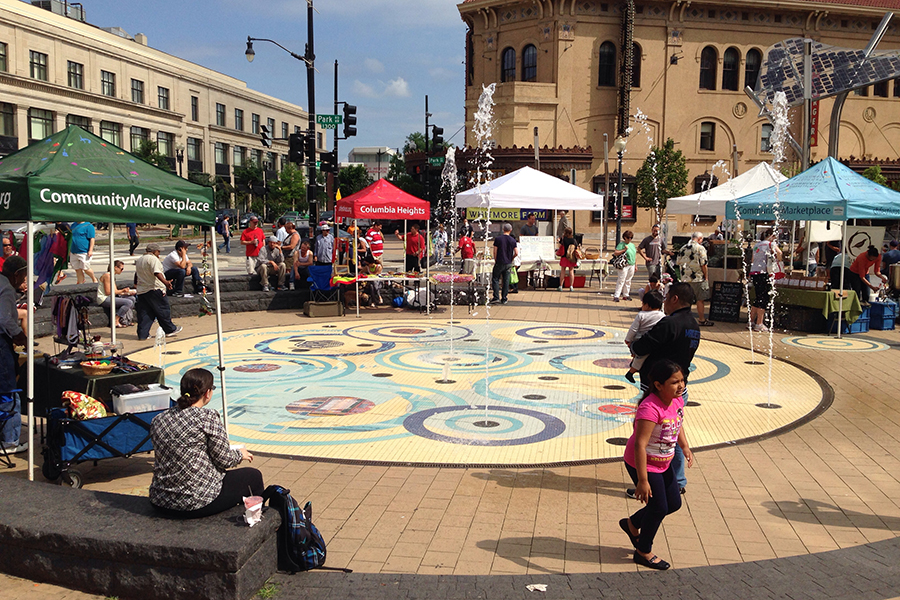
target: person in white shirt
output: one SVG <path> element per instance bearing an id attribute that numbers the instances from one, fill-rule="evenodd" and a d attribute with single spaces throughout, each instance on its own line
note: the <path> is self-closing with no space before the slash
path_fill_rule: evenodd
<path id="1" fill-rule="evenodd" d="M 280 243 L 276 236 L 270 236 L 265 247 L 261 251 L 257 257 L 257 264 L 256 271 L 260 278 L 260 282 L 262 286 L 262 291 L 266 292 L 270 291 L 269 282 L 269 276 L 272 274 L 277 275 L 277 280 L 276 291 L 285 289 L 286 266 L 281 248 Z"/>
<path id="2" fill-rule="evenodd" d="M 203 284 L 198 268 L 194 265 L 187 255 L 187 251 L 189 244 L 183 240 L 179 240 L 176 244 L 174 250 L 165 257 L 162 262 L 166 279 L 171 280 L 173 284 L 171 295 L 173 297 L 179 297 L 184 295 L 184 281 L 189 272 L 191 277 L 194 293 L 198 294 L 202 292 Z"/>
<path id="3" fill-rule="evenodd" d="M 169 302 L 164 292 L 173 288 L 172 283 L 165 278 L 162 263 L 159 256 L 161 250 L 159 244 L 151 243 L 146 246 L 146 254 L 138 259 L 135 264 L 137 300 L 135 306 L 138 325 L 137 332 L 139 341 L 148 339 L 151 325 L 155 319 L 167 336 L 174 336 L 183 329 L 179 326 L 175 326 L 171 319 L 171 312 Z"/>

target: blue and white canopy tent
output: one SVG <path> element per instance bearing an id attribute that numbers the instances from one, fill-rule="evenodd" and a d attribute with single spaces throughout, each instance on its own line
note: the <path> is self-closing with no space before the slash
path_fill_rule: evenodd
<path id="1" fill-rule="evenodd" d="M 888 188 L 859 175 L 833 158 L 829 157 L 781 184 L 726 202 L 726 218 L 731 219 L 774 220 L 803 221 L 847 221 L 853 219 L 900 219 L 900 194 Z M 842 269 L 840 288 L 840 305 L 838 317 L 838 337 L 841 337 L 841 321 L 843 304 L 844 278 Z M 846 227 L 843 227 L 842 267 L 846 267 Z"/>

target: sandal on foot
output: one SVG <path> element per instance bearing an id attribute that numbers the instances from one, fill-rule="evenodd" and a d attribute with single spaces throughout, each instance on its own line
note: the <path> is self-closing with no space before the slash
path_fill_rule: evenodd
<path id="1" fill-rule="evenodd" d="M 670 568 L 670 564 L 667 562 L 654 555 L 650 560 L 647 559 L 636 551 L 634 552 L 633 559 L 634 563 L 656 570 L 666 570 Z M 656 562 L 653 562 L 655 558 Z"/>
<path id="2" fill-rule="evenodd" d="M 629 518 L 624 518 L 619 521 L 619 525 L 622 529 L 628 536 L 633 546 L 633 547 L 637 548 L 638 542 L 638 536 L 632 535 L 630 530 L 629 523 Z"/>
<path id="3" fill-rule="evenodd" d="M 700 321 L 699 324 L 701 326 L 714 326 L 715 324 L 714 322 L 707 320 L 702 320 L 704 321 Z"/>

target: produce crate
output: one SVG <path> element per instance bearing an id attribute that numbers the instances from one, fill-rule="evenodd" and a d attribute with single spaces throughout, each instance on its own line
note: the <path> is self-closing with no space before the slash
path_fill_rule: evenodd
<path id="1" fill-rule="evenodd" d="M 845 317 L 842 317 L 841 325 L 842 333 L 848 334 L 861 333 L 867 333 L 870 328 L 869 308 L 865 308 L 859 318 L 852 324 L 847 323 Z M 837 333 L 837 312 L 832 312 L 828 319 L 826 333 L 833 334 Z"/>
<path id="2" fill-rule="evenodd" d="M 898 313 L 898 304 L 891 302 L 872 302 L 869 307 L 870 319 L 870 325 L 871 329 L 880 330 L 891 330 L 895 329 L 895 323 Z"/>

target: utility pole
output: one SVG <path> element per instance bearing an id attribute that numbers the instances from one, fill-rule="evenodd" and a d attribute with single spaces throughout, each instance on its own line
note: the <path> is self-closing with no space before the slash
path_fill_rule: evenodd
<path id="1" fill-rule="evenodd" d="M 428 95 L 425 95 L 425 127 L 424 131 L 425 143 L 425 164 L 423 168 L 424 181 L 426 199 L 430 204 L 431 200 L 429 174 L 429 159 L 430 155 L 429 150 L 429 118 L 430 116 L 428 102 Z"/>
<path id="2" fill-rule="evenodd" d="M 338 114 L 339 97 L 338 94 L 338 60 L 336 59 L 334 63 L 334 114 Z M 339 138 L 337 126 L 335 124 L 334 133 L 334 154 L 337 171 L 339 171 L 338 148 L 338 142 Z M 338 180 L 337 173 L 333 173 L 330 177 L 332 184 L 332 189 L 329 193 L 329 197 L 336 198 L 336 195 L 338 187 Z"/>
<path id="3" fill-rule="evenodd" d="M 313 0 L 307 0 L 308 8 L 307 12 L 308 20 L 308 40 L 306 45 L 305 58 L 307 69 L 308 95 L 308 150 L 307 155 L 308 167 L 307 200 L 309 211 L 311 229 L 314 219 L 317 224 L 319 212 L 316 197 L 317 186 L 316 155 L 317 142 L 316 137 L 315 85 L 314 25 L 313 20 L 314 13 Z"/>

